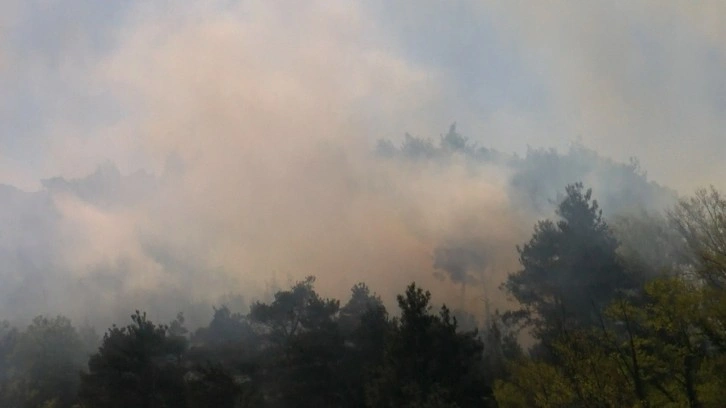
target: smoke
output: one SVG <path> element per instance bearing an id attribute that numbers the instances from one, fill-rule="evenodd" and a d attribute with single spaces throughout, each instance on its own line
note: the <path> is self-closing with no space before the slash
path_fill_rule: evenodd
<path id="1" fill-rule="evenodd" d="M 500 177 L 472 177 L 462 165 L 446 166 L 388 162 L 372 155 L 370 118 L 396 124 L 413 109 L 426 111 L 438 92 L 435 75 L 390 53 L 375 37 L 375 28 L 356 3 L 313 3 L 293 13 L 289 4 L 272 5 L 253 2 L 235 5 L 215 4 L 174 9 L 139 6 L 116 35 L 114 50 L 83 71 L 87 86 L 117 102 L 125 115 L 86 129 L 98 136 L 72 134 L 77 128 L 68 122 L 52 129 L 49 146 L 67 177 L 46 179 L 39 194 L 49 201 L 37 212 L 57 214 L 38 235 L 50 241 L 42 280 L 28 280 L 23 266 L 15 270 L 28 287 L 43 287 L 37 293 L 14 285 L 30 299 L 20 309 L 26 314 L 59 309 L 78 318 L 95 318 L 142 307 L 155 307 L 156 313 L 169 314 L 186 302 L 213 302 L 227 292 L 241 292 L 251 299 L 264 296 L 266 284 L 317 275 L 321 292 L 343 298 L 354 283 L 365 281 L 390 300 L 412 279 L 446 294 L 448 284 L 436 281 L 431 257 L 435 246 L 464 224 L 492 231 L 505 229 L 500 218 L 488 218 L 492 212 L 506 213 L 506 198 Z M 110 160 L 117 165 L 105 164 L 86 177 L 98 160 Z M 135 172 L 130 162 L 149 171 Z M 4 303 L 8 316 L 14 313 L 9 303 Z M 25 210 L 8 208 L 10 215 Z"/>
<path id="2" fill-rule="evenodd" d="M 666 85 L 677 84 L 680 91 L 703 79 L 681 80 L 683 71 L 717 79 L 711 72 L 694 71 L 705 45 L 694 50 L 692 40 L 717 46 L 719 24 L 695 27 L 702 14 L 649 6 L 564 5 L 546 9 L 519 4 L 442 6 L 439 13 L 358 1 L 308 2 L 212 1 L 186 5 L 140 2 L 109 6 L 82 0 L 67 2 L 11 2 L 0 7 L 0 29 L 15 34 L 0 42 L 0 85 L 13 91 L 0 98 L 0 119 L 4 121 L 0 162 L 0 180 L 33 193 L 8 188 L 2 209 L 2 255 L 8 265 L 0 275 L 0 314 L 14 317 L 60 311 L 78 319 L 114 319 L 140 307 L 170 317 L 178 310 L 215 302 L 232 291 L 250 300 L 268 295 L 269 287 L 316 274 L 319 288 L 325 295 L 345 298 L 351 285 L 363 280 L 390 302 L 412 279 L 435 290 L 438 299 L 452 299 L 477 312 L 484 308 L 476 292 L 459 301 L 462 282 L 484 288 L 496 307 L 507 304 L 495 288 L 517 266 L 515 246 L 527 239 L 536 218 L 551 214 L 550 207 L 532 209 L 530 192 L 546 202 L 566 185 L 596 170 L 569 163 L 543 175 L 539 165 L 478 163 L 456 153 L 446 162 L 384 159 L 371 153 L 376 138 L 396 139 L 406 131 L 427 137 L 456 120 L 482 134 L 475 141 L 507 151 L 521 151 L 527 144 L 563 146 L 581 132 L 587 144 L 623 161 L 635 152 L 648 168 L 680 187 L 715 162 L 709 159 L 682 171 L 673 159 L 684 133 L 700 135 L 690 153 L 714 141 L 722 119 L 692 93 L 679 100 Z M 648 75 L 668 54 L 648 45 L 645 56 L 631 33 L 649 20 L 648 10 L 657 18 L 642 34 L 644 41 L 688 34 L 675 50 L 700 54 L 684 68 L 659 64 L 656 77 Z M 639 188 L 623 196 L 619 186 L 629 184 L 625 176 L 592 176 L 588 181 L 623 208 L 641 198 Z M 46 20 L 45 26 L 32 30 L 21 21 Z M 456 55 L 443 54 L 444 47 L 462 43 Z M 676 34 L 663 34 L 671 25 L 680 28 Z"/>
<path id="3" fill-rule="evenodd" d="M 546 116 L 557 121 L 553 126 L 559 133 L 582 137 L 583 141 L 606 156 L 623 158 L 636 154 L 653 176 L 689 193 L 696 183 L 723 186 L 721 174 L 725 169 L 718 153 L 723 146 L 722 130 L 725 124 L 723 114 L 725 82 L 722 75 L 725 59 L 724 27 L 720 17 L 725 12 L 723 2 L 711 1 L 694 3 L 646 1 L 609 2 L 585 1 L 576 3 L 558 1 L 533 5 L 526 2 L 501 2 L 487 10 L 495 15 L 491 20 L 525 57 L 527 65 L 535 67 L 550 96 Z"/>

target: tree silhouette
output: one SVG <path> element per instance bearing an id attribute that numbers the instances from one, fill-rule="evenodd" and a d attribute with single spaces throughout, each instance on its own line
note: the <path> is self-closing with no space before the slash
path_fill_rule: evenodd
<path id="1" fill-rule="evenodd" d="M 486 406 L 490 392 L 484 377 L 482 362 L 483 345 L 475 332 L 457 333 L 457 323 L 444 305 L 437 316 L 431 313 L 431 294 L 411 283 L 404 294 L 397 297 L 401 315 L 387 344 L 383 361 L 367 390 L 367 402 L 369 406 L 382 407 L 455 406 L 463 407 Z"/>
<path id="2" fill-rule="evenodd" d="M 164 325 L 157 325 L 147 319 L 146 314 L 137 311 L 131 318 L 133 323 L 123 328 L 114 326 L 105 333 L 102 344 L 97 353 L 91 356 L 88 364 L 89 372 L 82 374 L 82 385 L 80 395 L 83 402 L 91 407 L 106 408 L 137 407 L 180 407 L 185 405 L 184 397 L 183 370 L 180 360 L 186 348 L 185 342 L 179 341 L 178 337 L 169 334 L 168 327 Z"/>
<path id="3" fill-rule="evenodd" d="M 596 322 L 601 308 L 609 302 L 618 290 L 632 287 L 632 282 L 625 272 L 616 254 L 618 244 L 603 217 L 596 200 L 592 200 L 592 190 L 584 190 L 582 182 L 566 186 L 566 196 L 556 209 L 557 221 L 548 220 L 540 221 L 535 227 L 533 237 L 522 247 L 517 247 L 522 269 L 510 275 L 503 286 L 521 304 L 521 309 L 508 315 L 533 326 L 536 335 L 542 338 L 547 332 L 564 330 L 570 327 Z"/>

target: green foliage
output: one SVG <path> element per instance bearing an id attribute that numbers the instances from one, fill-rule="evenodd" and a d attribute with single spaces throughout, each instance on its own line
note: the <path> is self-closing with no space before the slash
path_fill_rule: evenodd
<path id="1" fill-rule="evenodd" d="M 38 316 L 32 322 L 22 333 L 10 329 L 3 340 L 5 351 L 7 368 L 1 401 L 8 406 L 34 407 L 39 406 L 69 407 L 74 403 L 79 384 L 78 374 L 83 366 L 86 356 L 83 344 L 76 330 L 68 319 L 60 316 L 53 318 Z"/>
<path id="2" fill-rule="evenodd" d="M 719 370 L 725 362 L 724 356 L 712 347 L 699 323 L 710 313 L 704 304 L 704 290 L 676 277 L 652 280 L 645 286 L 644 298 L 636 303 L 626 299 L 616 299 L 602 317 L 600 327 L 591 327 L 562 333 L 550 342 L 552 359 L 524 359 L 510 366 L 511 374 L 507 379 L 498 381 L 495 387 L 495 394 L 501 406 L 561 407 L 576 406 L 641 407 L 718 407 L 723 402 L 719 391 L 724 383 L 724 376 Z"/>
<path id="3" fill-rule="evenodd" d="M 457 333 L 457 324 L 444 305 L 438 315 L 431 314 L 430 293 L 411 284 L 403 295 L 397 296 L 401 314 L 387 343 L 383 361 L 367 389 L 367 404 L 373 407 L 470 406 L 484 406 L 489 393 L 482 370 L 482 356 L 483 346 L 476 332 Z"/>
<path id="4" fill-rule="evenodd" d="M 270 341 L 279 346 L 287 344 L 300 332 L 321 329 L 332 324 L 333 319 L 339 308 L 339 301 L 321 298 L 313 289 L 315 277 L 308 277 L 303 281 L 299 282 L 287 291 L 279 291 L 274 296 L 274 301 L 270 304 L 257 302 L 251 307 L 250 320 L 263 325 L 267 328 L 267 336 Z"/>
<path id="5" fill-rule="evenodd" d="M 693 267 L 693 261 L 689 255 L 682 236 L 667 218 L 657 213 L 650 213 L 643 211 L 636 214 L 629 214 L 616 217 L 613 224 L 613 231 L 619 243 L 618 254 L 629 274 L 641 282 L 665 275 L 672 275 Z"/>
<path id="6" fill-rule="evenodd" d="M 652 269 L 643 275 L 649 279 L 640 292 L 611 291 L 609 305 L 583 324 L 559 327 L 539 344 L 548 351 L 543 359 L 537 355 L 509 364 L 509 373 L 496 382 L 494 391 L 500 407 L 719 407 L 723 405 L 726 323 L 725 259 L 722 255 L 725 240 L 721 236 L 726 229 L 726 203 L 714 189 L 698 191 L 695 197 L 683 200 L 670 214 L 670 225 L 661 221 L 645 220 L 646 225 L 627 225 L 628 252 L 619 251 L 626 257 L 629 267 L 637 269 L 638 263 Z M 550 223 L 536 230 L 534 240 L 545 253 L 558 254 L 556 261 L 562 260 L 557 233 L 566 229 Z M 544 276 L 559 276 L 558 263 L 539 253 L 531 264 Z M 529 283 L 537 290 L 551 290 L 550 281 L 531 279 Z M 585 266 L 598 267 L 598 261 L 590 253 Z M 518 296 L 523 305 L 539 305 L 525 296 Z M 574 290 L 578 289 L 560 282 L 552 286 Z M 687 243 L 686 249 L 678 241 Z"/>
<path id="7" fill-rule="evenodd" d="M 431 140 L 426 138 L 416 137 L 406 133 L 402 144 L 397 148 L 390 140 L 378 140 L 376 150 L 379 155 L 383 157 L 392 158 L 398 156 L 410 160 L 434 160 L 445 161 L 454 155 L 458 155 L 464 157 L 477 161 L 483 162 L 492 160 L 498 157 L 498 153 L 492 150 L 485 148 L 477 148 L 476 143 L 471 142 L 468 137 L 464 136 L 457 131 L 456 122 L 449 127 L 448 133 L 440 136 L 438 144 Z"/>
<path id="8" fill-rule="evenodd" d="M 253 330 L 245 316 L 238 313 L 232 313 L 226 305 L 219 308 L 214 308 L 214 312 L 212 320 L 207 327 L 199 328 L 194 334 L 191 339 L 193 344 L 215 345 L 219 345 L 238 342 L 244 339 L 250 340 L 254 335 Z"/>
<path id="9" fill-rule="evenodd" d="M 131 317 L 133 324 L 121 328 L 114 326 L 104 335 L 103 342 L 97 353 L 91 356 L 88 364 L 89 372 L 82 375 L 81 400 L 89 407 L 107 408 L 136 407 L 178 407 L 184 405 L 183 371 L 179 361 L 186 348 L 186 343 L 170 333 L 167 326 L 154 324 L 138 311 Z"/>
<path id="10" fill-rule="evenodd" d="M 520 359 L 524 354 L 523 347 L 517 342 L 517 331 L 508 326 L 499 313 L 490 317 L 488 323 L 485 327 L 481 337 L 484 346 L 483 355 L 484 366 L 490 379 L 504 379 L 509 375 L 508 366 L 510 362 Z"/>
<path id="11" fill-rule="evenodd" d="M 499 408 L 549 408 L 573 406 L 575 395 L 567 380 L 556 366 L 543 362 L 525 359 L 511 365 L 510 381 L 497 380 L 493 389 Z"/>
<path id="12" fill-rule="evenodd" d="M 7 321 L 0 322 L 0 403 L 10 406 L 9 399 L 10 401 L 11 387 L 10 382 L 14 374 L 12 362 L 12 354 L 17 342 L 19 334 L 17 329 L 11 326 Z"/>
<path id="13" fill-rule="evenodd" d="M 516 298 L 522 307 L 518 313 L 510 313 L 509 316 L 518 318 L 534 328 L 537 336 L 542 339 L 554 332 L 594 322 L 600 309 L 621 289 L 631 286 L 629 279 L 619 261 L 616 252 L 618 244 L 605 221 L 596 201 L 592 200 L 592 190 L 585 190 L 581 182 L 566 187 L 566 196 L 555 211 L 560 220 L 555 221 L 547 220 L 539 222 L 536 226 L 531 240 L 518 250 L 522 269 L 510 275 L 504 285 L 505 289 Z"/>
<path id="14" fill-rule="evenodd" d="M 689 246 L 694 261 L 697 265 L 696 271 L 697 275 L 711 285 L 721 288 L 726 290 L 726 199 L 712 186 L 709 190 L 699 189 L 693 197 L 680 200 L 678 204 L 669 214 L 671 220 Z"/>
<path id="15" fill-rule="evenodd" d="M 406 132 L 404 141 L 400 149 L 401 152 L 405 157 L 415 159 L 428 158 L 432 158 L 436 156 L 438 152 L 437 149 L 430 140 L 423 139 L 414 137 L 407 133 Z"/>
<path id="16" fill-rule="evenodd" d="M 351 333 L 357 329 L 360 325 L 362 316 L 370 310 L 378 308 L 383 306 L 381 299 L 376 295 L 371 293 L 369 287 L 364 283 L 358 283 L 351 288 L 351 298 L 340 310 L 338 321 L 342 331 L 347 333 Z"/>
<path id="17" fill-rule="evenodd" d="M 339 301 L 321 298 L 314 289 L 314 277 L 309 277 L 294 285 L 290 290 L 277 292 L 272 303 L 268 304 L 258 302 L 252 305 L 250 316 L 251 321 L 262 326 L 264 337 L 271 346 L 268 352 L 273 353 L 264 364 L 268 378 L 274 378 L 274 381 L 265 381 L 267 385 L 266 394 L 276 404 L 281 404 L 316 407 L 321 406 L 336 406 L 342 403 L 342 397 L 336 388 L 340 378 L 337 372 L 343 349 L 343 339 L 338 330 L 336 316 L 339 310 Z"/>
<path id="18" fill-rule="evenodd" d="M 640 167 L 636 158 L 631 159 L 629 163 L 618 163 L 603 157 L 579 143 L 574 143 L 567 152 L 559 152 L 553 149 L 528 149 L 525 158 L 516 158 L 510 161 L 510 166 L 514 172 L 511 181 L 511 194 L 514 201 L 525 209 L 540 214 L 545 214 L 551 209 L 551 201 L 563 186 L 578 180 L 597 186 L 601 199 L 601 204 L 607 208 L 611 214 L 623 214 L 649 210 L 660 211 L 675 202 L 677 196 L 675 192 L 649 181 L 646 173 Z"/>
<path id="19" fill-rule="evenodd" d="M 336 372 L 341 382 L 341 389 L 349 407 L 365 407 L 365 386 L 383 360 L 385 347 L 392 330 L 392 324 L 388 317 L 386 309 L 379 297 L 371 293 L 368 287 L 363 283 L 357 283 L 351 290 L 351 299 L 341 308 L 338 319 L 338 326 L 344 342 L 339 368 Z"/>
<path id="20" fill-rule="evenodd" d="M 248 378 L 236 376 L 221 364 L 206 363 L 188 372 L 185 376 L 187 399 L 189 408 L 201 408 L 205 407 L 226 408 L 247 407 L 260 406 L 251 404 L 260 402 L 259 397 L 249 386 Z"/>
<path id="21" fill-rule="evenodd" d="M 456 123 L 453 123 L 449 128 L 448 132 L 440 137 L 440 148 L 445 151 L 450 152 L 458 152 L 466 154 L 474 154 L 476 151 L 476 143 L 469 142 L 469 138 L 464 136 L 457 132 Z"/>

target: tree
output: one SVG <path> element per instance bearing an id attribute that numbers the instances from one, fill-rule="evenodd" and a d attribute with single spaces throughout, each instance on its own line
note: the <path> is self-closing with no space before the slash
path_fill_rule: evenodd
<path id="1" fill-rule="evenodd" d="M 560 333 L 548 342 L 553 358 L 539 358 L 521 359 L 510 366 L 510 375 L 497 381 L 495 388 L 496 400 L 504 407 L 567 407 L 571 406 L 654 407 L 717 407 L 722 405 L 722 391 L 725 384 L 721 370 L 726 366 L 724 354 L 709 343 L 707 334 L 700 328 L 700 322 L 712 313 L 704 301 L 703 290 L 680 278 L 663 278 L 650 281 L 645 285 L 643 298 L 635 302 L 624 297 L 614 300 L 602 316 L 600 327 L 579 328 Z"/>
<path id="2" fill-rule="evenodd" d="M 710 312 L 708 316 L 700 322 L 700 327 L 708 336 L 711 343 L 722 351 L 726 351 L 726 199 L 713 186 L 709 190 L 699 189 L 693 197 L 682 199 L 675 208 L 669 214 L 670 220 L 680 233 L 690 250 L 689 255 L 694 267 L 686 270 L 684 274 L 688 279 L 698 281 L 703 287 L 704 303 Z"/>
<path id="3" fill-rule="evenodd" d="M 254 336 L 253 330 L 248 321 L 247 317 L 239 313 L 234 313 L 225 305 L 219 308 L 214 308 L 213 318 L 208 327 L 199 328 L 192 337 L 192 342 L 196 344 L 201 344 L 207 346 L 219 346 L 226 343 L 240 343 L 248 341 Z"/>
<path id="4" fill-rule="evenodd" d="M 699 328 L 699 324 L 710 311 L 704 307 L 703 291 L 687 281 L 677 278 L 666 278 L 649 281 L 645 287 L 645 305 L 636 305 L 631 302 L 624 302 L 610 310 L 610 316 L 633 326 L 629 331 L 632 335 L 632 353 L 638 356 L 640 363 L 634 370 L 642 371 L 641 377 L 651 391 L 648 394 L 653 402 L 652 406 L 662 406 L 666 404 L 677 404 L 690 407 L 704 407 L 704 400 L 698 389 L 713 382 L 716 378 L 703 375 L 703 364 L 712 354 L 704 331 Z"/>
<path id="5" fill-rule="evenodd" d="M 556 209 L 557 221 L 548 220 L 540 221 L 535 227 L 533 237 L 522 247 L 517 247 L 520 258 L 521 270 L 510 275 L 503 286 L 523 307 L 508 316 L 525 322 L 535 329 L 534 333 L 540 340 L 553 332 L 596 322 L 599 310 L 606 305 L 619 290 L 632 287 L 632 282 L 619 261 L 616 252 L 618 245 L 602 215 L 597 202 L 592 199 L 592 190 L 585 190 L 581 183 L 566 186 L 566 196 Z"/>
<path id="6" fill-rule="evenodd" d="M 634 214 L 617 216 L 612 224 L 613 232 L 619 243 L 618 254 L 630 275 L 641 281 L 678 273 L 692 267 L 694 263 L 682 236 L 670 221 L 659 213 L 650 213 L 644 211 Z"/>
<path id="7" fill-rule="evenodd" d="M 521 358 L 524 354 L 523 350 L 516 337 L 517 332 L 507 325 L 498 310 L 496 313 L 488 318 L 481 337 L 484 346 L 483 359 L 485 368 L 490 380 L 507 378 L 508 374 L 508 364 Z"/>
<path id="8" fill-rule="evenodd" d="M 267 348 L 267 359 L 264 369 L 268 377 L 266 394 L 272 404 L 283 404 L 304 407 L 316 407 L 339 406 L 344 403 L 340 389 L 341 377 L 338 372 L 343 353 L 343 339 L 338 329 L 336 318 L 339 308 L 339 300 L 321 298 L 314 289 L 314 277 L 308 277 L 303 281 L 296 283 L 290 290 L 277 292 L 272 303 L 268 304 L 259 302 L 253 304 L 250 313 L 250 320 L 263 327 L 262 334 L 271 347 Z"/>
<path id="9" fill-rule="evenodd" d="M 362 317 L 369 311 L 383 306 L 381 299 L 375 294 L 371 294 L 370 290 L 365 283 L 358 283 L 351 288 L 351 297 L 347 303 L 340 310 L 338 321 L 339 325 L 344 333 L 352 333 L 360 326 Z"/>
<path id="10" fill-rule="evenodd" d="M 386 309 L 381 300 L 377 295 L 371 293 L 367 285 L 363 283 L 358 283 L 351 288 L 351 299 L 341 308 L 338 319 L 338 323 L 345 346 L 340 364 L 339 375 L 342 382 L 342 389 L 347 406 L 356 407 L 365 407 L 365 385 L 373 375 L 375 369 L 382 361 L 386 342 L 391 331 L 391 324 Z"/>
<path id="11" fill-rule="evenodd" d="M 146 314 L 137 311 L 131 318 L 132 324 L 121 328 L 114 326 L 106 332 L 98 352 L 92 355 L 88 363 L 89 372 L 82 375 L 80 397 L 85 406 L 97 408 L 146 407 L 181 407 L 185 404 L 183 379 L 184 371 L 181 364 L 181 359 L 186 348 L 186 342 L 179 341 L 178 337 L 170 334 L 167 326 L 155 324 L 146 318 Z"/>
<path id="12" fill-rule="evenodd" d="M 330 299 L 323 299 L 313 289 L 315 278 L 311 276 L 295 284 L 290 290 L 277 292 L 272 303 L 268 304 L 257 302 L 251 306 L 250 319 L 254 322 L 261 324 L 266 328 L 266 333 L 269 340 L 278 345 L 285 345 L 300 332 L 318 329 L 331 324 L 339 308 L 339 301 Z"/>
<path id="13" fill-rule="evenodd" d="M 185 361 L 191 368 L 186 377 L 191 407 L 209 406 L 203 401 L 214 401 L 214 406 L 226 406 L 226 404 L 236 404 L 243 407 L 261 406 L 257 372 L 263 356 L 260 352 L 259 339 L 254 332 L 247 316 L 231 312 L 227 305 L 214 309 L 213 318 L 207 327 L 199 328 L 191 338 L 192 347 L 187 353 Z"/>
<path id="14" fill-rule="evenodd" d="M 431 159 L 437 156 L 438 152 L 436 148 L 430 140 L 425 139 L 412 136 L 406 132 L 404 141 L 400 148 L 400 152 L 404 157 L 412 159 Z"/>
<path id="15" fill-rule="evenodd" d="M 222 363 L 209 363 L 195 367 L 185 376 L 189 408 L 204 408 L 209 407 L 226 408 L 261 407 L 263 403 L 261 397 L 249 380 L 245 377 L 238 376 L 228 369 Z"/>
<path id="16" fill-rule="evenodd" d="M 440 136 L 440 149 L 447 153 L 458 152 L 463 154 L 472 155 L 476 152 L 476 143 L 470 143 L 469 138 L 464 136 L 457 132 L 456 123 L 451 124 L 447 133 Z"/>
<path id="17" fill-rule="evenodd" d="M 388 341 L 383 361 L 367 388 L 367 406 L 386 407 L 454 406 L 465 407 L 486 405 L 489 392 L 482 370 L 482 344 L 476 332 L 457 333 L 457 324 L 446 306 L 442 307 L 438 315 L 432 314 L 430 304 L 431 294 L 411 283 L 404 294 L 397 297 L 401 315 Z"/>
<path id="18" fill-rule="evenodd" d="M 702 189 L 698 190 L 694 196 L 680 200 L 678 204 L 669 214 L 670 219 L 686 242 L 691 250 L 690 254 L 696 266 L 696 272 L 698 276 L 710 285 L 726 290 L 726 201 L 715 188 L 711 186 L 710 190 Z"/>
<path id="19" fill-rule="evenodd" d="M 9 364 L 13 369 L 12 384 L 8 394 L 13 395 L 17 404 L 27 407 L 50 405 L 57 407 L 69 407 L 75 402 L 76 394 L 79 384 L 79 374 L 86 356 L 84 346 L 76 330 L 67 318 L 60 316 L 53 318 L 37 316 L 26 329 L 15 338 Z"/>
<path id="20" fill-rule="evenodd" d="M 577 406 L 574 402 L 576 397 L 569 383 L 556 366 L 545 362 L 523 359 L 510 366 L 511 374 L 507 380 L 500 379 L 496 381 L 493 391 L 499 408 L 553 408 Z"/>
<path id="21" fill-rule="evenodd" d="M 19 334 L 17 329 L 11 325 L 6 320 L 0 323 L 0 405 L 7 406 L 12 406 L 14 397 L 10 383 L 13 376 L 12 355 L 14 349 L 16 345 Z"/>

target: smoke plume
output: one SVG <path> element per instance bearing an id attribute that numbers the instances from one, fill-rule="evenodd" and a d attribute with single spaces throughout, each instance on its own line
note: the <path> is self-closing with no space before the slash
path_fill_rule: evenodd
<path id="1" fill-rule="evenodd" d="M 203 309 L 229 293 L 239 293 L 250 301 L 308 275 L 315 275 L 320 292 L 344 299 L 353 283 L 364 281 L 390 302 L 412 279 L 461 307 L 480 313 L 482 290 L 497 307 L 506 307 L 504 296 L 495 289 L 507 274 L 517 268 L 516 245 L 526 240 L 536 219 L 552 215 L 552 204 L 566 184 L 582 180 L 592 186 L 606 211 L 662 210 L 676 194 L 647 181 L 636 165 L 620 165 L 634 155 L 642 158 L 645 167 L 678 188 L 716 180 L 707 170 L 721 163 L 709 155 L 684 171 L 673 158 L 683 153 L 692 158 L 716 140 L 723 119 L 717 107 L 718 88 L 706 96 L 704 87 L 719 77 L 722 52 L 718 24 L 699 24 L 716 13 L 641 2 L 636 5 L 561 4 L 548 9 L 516 3 L 440 5 L 433 14 L 424 7 L 387 6 L 388 2 L 308 2 L 212 1 L 186 5 L 130 1 L 117 6 L 77 0 L 68 2 L 9 2 L 0 7 L 0 52 L 0 87 L 9 91 L 0 98 L 0 135 L 1 229 L 0 317 L 25 318 L 40 313 L 65 313 L 76 319 L 112 320 L 140 307 L 165 318 L 183 310 Z M 375 154 L 376 139 L 388 139 L 396 150 L 405 131 L 416 137 L 434 137 L 456 119 L 477 145 L 506 152 L 485 157 L 451 150 L 445 160 L 422 160 Z M 577 144 L 566 154 L 526 148 L 528 144 L 566 149 L 581 134 L 583 143 L 617 160 L 611 162 Z M 715 63 L 698 70 L 709 49 L 715 53 Z M 685 134 L 695 135 L 693 147 L 682 147 Z M 462 283 L 476 287 L 459 298 Z"/>

